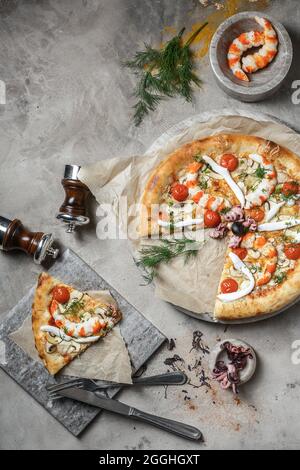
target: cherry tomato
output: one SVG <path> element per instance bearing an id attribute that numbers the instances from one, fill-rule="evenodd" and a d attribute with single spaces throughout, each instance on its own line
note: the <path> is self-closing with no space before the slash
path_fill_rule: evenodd
<path id="1" fill-rule="evenodd" d="M 178 183 L 174 183 L 176 184 L 172 185 L 171 192 L 172 197 L 176 200 L 180 202 L 185 200 L 188 196 L 189 192 L 187 186 L 183 184 Z"/>
<path id="2" fill-rule="evenodd" d="M 285 246 L 284 248 L 284 252 L 287 258 L 291 260 L 296 260 L 300 258 L 300 243 L 296 244 L 290 244 Z"/>
<path id="3" fill-rule="evenodd" d="M 70 295 L 69 291 L 66 287 L 57 285 L 59 286 L 55 286 L 52 291 L 52 295 L 53 299 L 62 304 L 63 304 L 69 301 L 70 297 Z"/>
<path id="4" fill-rule="evenodd" d="M 212 228 L 218 226 L 221 222 L 221 218 L 218 212 L 211 210 L 207 209 L 204 215 L 204 223 L 206 227 L 208 227 Z"/>
<path id="5" fill-rule="evenodd" d="M 255 208 L 253 208 L 248 211 L 248 216 L 253 219 L 257 222 L 261 222 L 264 218 L 265 217 L 265 213 L 264 209 L 257 207 Z"/>
<path id="6" fill-rule="evenodd" d="M 238 160 L 236 156 L 232 154 L 223 154 L 220 161 L 220 165 L 225 168 L 226 168 L 230 171 L 234 171 L 237 168 L 238 164 Z"/>
<path id="7" fill-rule="evenodd" d="M 232 249 L 233 253 L 234 253 L 242 260 L 246 257 L 248 252 L 246 248 L 238 247 Z"/>
<path id="8" fill-rule="evenodd" d="M 238 284 L 234 279 L 230 278 L 227 278 L 223 280 L 220 287 L 221 287 L 221 292 L 225 294 L 225 293 L 229 293 L 236 292 L 238 289 Z"/>
<path id="9" fill-rule="evenodd" d="M 298 183 L 291 181 L 293 182 L 286 182 L 283 184 L 282 191 L 285 196 L 290 196 L 299 192 L 299 187 Z"/>

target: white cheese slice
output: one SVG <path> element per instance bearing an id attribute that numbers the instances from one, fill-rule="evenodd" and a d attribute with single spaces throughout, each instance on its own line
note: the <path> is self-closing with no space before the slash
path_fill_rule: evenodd
<path id="1" fill-rule="evenodd" d="M 300 225 L 300 219 L 287 219 L 289 220 L 284 220 L 280 221 L 265 223 L 258 225 L 257 230 L 260 231 L 271 231 L 282 230 L 298 225 Z"/>
<path id="2" fill-rule="evenodd" d="M 213 159 L 206 155 L 202 157 L 205 162 L 211 166 L 212 170 L 223 177 L 234 193 L 239 201 L 241 205 L 241 207 L 244 207 L 245 203 L 245 197 L 243 192 L 236 182 L 235 182 L 231 176 L 229 170 L 217 164 Z"/>
<path id="3" fill-rule="evenodd" d="M 236 270 L 241 272 L 247 277 L 249 281 L 248 285 L 235 292 L 222 294 L 217 294 L 219 299 L 224 302 L 228 302 L 237 300 L 247 295 L 254 289 L 255 285 L 255 280 L 253 275 L 243 261 L 235 254 L 232 252 L 228 254 L 233 263 Z"/>
<path id="4" fill-rule="evenodd" d="M 269 201 L 270 207 L 270 209 L 266 215 L 265 222 L 268 222 L 273 219 L 280 209 L 285 203 L 285 201 L 278 203 L 272 202 L 274 201 Z"/>

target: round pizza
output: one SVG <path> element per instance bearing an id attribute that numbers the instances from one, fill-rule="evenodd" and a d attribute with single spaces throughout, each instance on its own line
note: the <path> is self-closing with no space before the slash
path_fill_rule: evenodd
<path id="1" fill-rule="evenodd" d="M 298 156 L 274 143 L 254 136 L 221 134 L 186 144 L 167 157 L 153 172 L 148 181 L 141 202 L 140 237 L 175 235 L 179 231 L 205 229 L 211 238 L 218 240 L 226 237 L 228 244 L 215 304 L 214 315 L 216 320 L 232 320 L 260 315 L 270 314 L 280 310 L 296 301 L 300 293 L 300 160 Z"/>

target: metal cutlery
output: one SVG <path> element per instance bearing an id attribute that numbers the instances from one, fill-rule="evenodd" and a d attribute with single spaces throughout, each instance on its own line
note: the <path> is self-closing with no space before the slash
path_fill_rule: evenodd
<path id="1" fill-rule="evenodd" d="M 133 377 L 133 384 L 126 384 L 110 382 L 102 380 L 95 380 L 80 378 L 72 379 L 66 382 L 61 383 L 47 386 L 46 388 L 48 392 L 56 392 L 67 389 L 73 387 L 83 388 L 84 389 L 93 392 L 97 390 L 101 390 L 113 388 L 117 388 L 125 386 L 140 385 L 183 385 L 187 380 L 187 375 L 180 371 L 176 371 L 147 377 Z"/>
<path id="2" fill-rule="evenodd" d="M 55 392 L 51 392 L 51 396 L 57 398 L 57 396 L 66 397 L 115 413 L 128 417 L 128 418 L 144 422 L 150 424 L 166 431 L 191 440 L 198 440 L 202 439 L 202 434 L 200 430 L 192 426 L 172 420 L 171 420 L 146 413 L 128 405 L 113 399 L 106 397 L 99 392 L 92 392 L 77 388 L 69 388 Z"/>

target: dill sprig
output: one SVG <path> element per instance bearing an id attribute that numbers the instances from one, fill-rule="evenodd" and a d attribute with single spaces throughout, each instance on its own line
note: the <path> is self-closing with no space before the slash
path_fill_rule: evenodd
<path id="1" fill-rule="evenodd" d="M 197 36 L 208 23 L 205 23 L 194 32 L 186 42 L 182 45 L 182 38 L 185 27 L 160 50 L 152 48 L 149 44 L 145 44 L 145 50 L 137 52 L 132 60 L 125 62 L 125 66 L 129 67 L 138 76 L 139 80 L 134 95 L 137 99 L 137 103 L 134 106 L 134 122 L 136 126 L 140 125 L 143 119 L 150 111 L 154 111 L 159 103 L 167 97 L 172 97 L 178 95 L 184 97 L 189 103 L 192 99 L 192 85 L 200 86 L 201 81 L 193 71 L 193 58 L 190 46 Z"/>
<path id="2" fill-rule="evenodd" d="M 199 243 L 185 237 L 181 239 L 162 239 L 159 244 L 150 246 L 145 245 L 139 250 L 140 258 L 136 262 L 137 266 L 141 267 L 144 272 L 143 277 L 147 284 L 152 282 L 157 273 L 157 269 L 160 263 L 167 263 L 172 259 L 180 255 L 183 255 L 186 263 L 191 257 L 195 257 L 199 248 Z"/>

